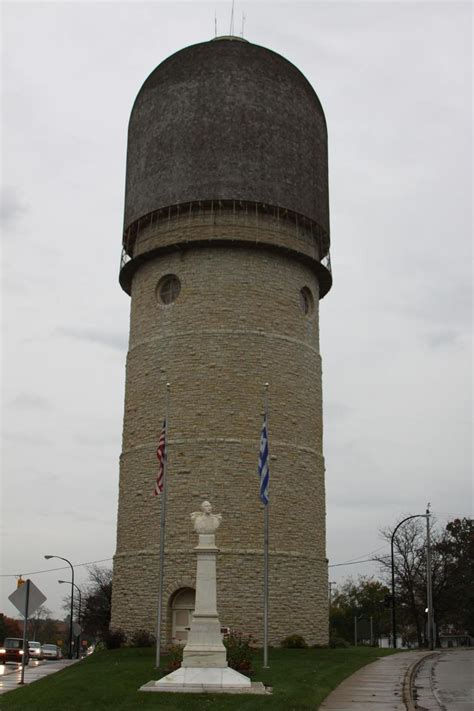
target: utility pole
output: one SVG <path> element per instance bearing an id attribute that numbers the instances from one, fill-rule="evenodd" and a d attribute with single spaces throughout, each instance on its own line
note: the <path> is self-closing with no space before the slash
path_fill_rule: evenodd
<path id="1" fill-rule="evenodd" d="M 433 619 L 433 606 L 432 583 L 431 558 L 430 524 L 430 504 L 428 503 L 426 511 L 426 534 L 427 538 L 426 543 L 426 557 L 427 579 L 427 633 L 429 649 L 434 650 Z"/>

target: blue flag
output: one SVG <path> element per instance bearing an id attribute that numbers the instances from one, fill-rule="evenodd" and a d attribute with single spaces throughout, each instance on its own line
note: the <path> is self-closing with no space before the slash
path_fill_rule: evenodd
<path id="1" fill-rule="evenodd" d="M 260 441 L 260 447 L 258 467 L 258 472 L 260 483 L 259 495 L 261 500 L 264 505 L 267 505 L 269 501 L 269 459 L 268 436 L 266 414 L 264 418 Z"/>

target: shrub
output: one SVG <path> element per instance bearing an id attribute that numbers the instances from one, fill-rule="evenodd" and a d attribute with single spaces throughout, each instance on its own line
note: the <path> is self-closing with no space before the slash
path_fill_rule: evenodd
<path id="1" fill-rule="evenodd" d="M 252 643 L 252 637 L 249 635 L 246 636 L 238 632 L 231 632 L 224 637 L 223 642 L 226 648 L 228 665 L 237 671 L 248 676 L 252 675 L 252 660 L 253 654 L 251 645 Z"/>
<path id="2" fill-rule="evenodd" d="M 331 636 L 330 640 L 329 645 L 332 648 L 348 648 L 351 646 L 349 642 L 343 638 L 336 635 L 332 636 Z"/>
<path id="3" fill-rule="evenodd" d="M 287 636 L 281 643 L 281 646 L 285 648 L 297 649 L 306 648 L 308 646 L 305 640 L 302 636 L 297 634 Z"/>
<path id="4" fill-rule="evenodd" d="M 109 629 L 105 635 L 103 640 L 107 649 L 118 649 L 124 644 L 126 640 L 126 636 L 122 629 Z"/>
<path id="5" fill-rule="evenodd" d="M 142 629 L 135 632 L 132 637 L 130 643 L 132 647 L 150 647 L 154 646 L 156 640 L 155 636 L 146 630 Z"/>
<path id="6" fill-rule="evenodd" d="M 178 644 L 172 644 L 168 649 L 166 659 L 163 670 L 167 674 L 172 672 L 179 668 L 181 665 L 183 657 L 183 646 Z"/>

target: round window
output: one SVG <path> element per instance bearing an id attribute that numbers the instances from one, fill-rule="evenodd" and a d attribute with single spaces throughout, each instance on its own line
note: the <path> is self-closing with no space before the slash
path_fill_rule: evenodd
<path id="1" fill-rule="evenodd" d="M 178 298 L 181 288 L 181 283 L 177 276 L 170 274 L 161 278 L 158 283 L 156 292 L 159 302 L 166 305 L 173 303 Z"/>
<path id="2" fill-rule="evenodd" d="M 303 287 L 300 291 L 300 305 L 302 310 L 305 315 L 309 315 L 313 312 L 314 306 L 314 301 L 312 293 L 308 287 Z"/>

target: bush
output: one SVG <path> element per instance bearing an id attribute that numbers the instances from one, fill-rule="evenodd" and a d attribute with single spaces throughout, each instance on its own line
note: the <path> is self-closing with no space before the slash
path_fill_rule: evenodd
<path id="1" fill-rule="evenodd" d="M 302 636 L 297 634 L 287 636 L 281 643 L 281 646 L 285 648 L 298 649 L 307 648 L 307 644 L 305 640 Z"/>
<path id="2" fill-rule="evenodd" d="M 103 640 L 107 649 L 118 649 L 124 644 L 126 640 L 126 636 L 122 629 L 109 629 L 105 635 Z"/>
<path id="3" fill-rule="evenodd" d="M 151 647 L 155 645 L 156 639 L 154 635 L 146 630 L 141 629 L 135 632 L 132 637 L 130 643 L 132 647 Z"/>
<path id="4" fill-rule="evenodd" d="M 335 635 L 331 636 L 329 644 L 330 648 L 348 648 L 351 646 L 349 642 L 343 638 Z"/>
<path id="5" fill-rule="evenodd" d="M 229 667 L 239 672 L 248 676 L 252 675 L 252 661 L 253 653 L 251 645 L 252 643 L 252 638 L 250 635 L 246 636 L 238 632 L 231 632 L 223 638 L 223 642 L 227 651 L 227 660 Z"/>
<path id="6" fill-rule="evenodd" d="M 183 656 L 183 646 L 178 644 L 174 644 L 169 647 L 167 652 L 166 661 L 163 669 L 166 674 L 170 673 L 174 671 L 180 667 L 182 662 Z"/>

